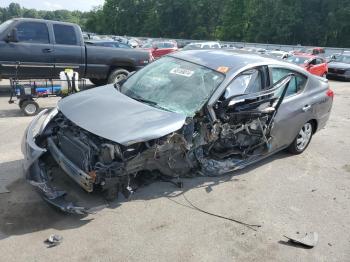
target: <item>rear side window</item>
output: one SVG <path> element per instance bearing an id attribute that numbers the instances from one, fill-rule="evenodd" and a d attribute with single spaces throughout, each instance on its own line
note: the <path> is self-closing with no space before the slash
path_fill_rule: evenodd
<path id="1" fill-rule="evenodd" d="M 16 26 L 19 43 L 20 42 L 39 43 L 48 44 L 49 42 L 49 35 L 47 26 L 45 23 L 35 22 L 24 22 Z"/>
<path id="2" fill-rule="evenodd" d="M 71 45 L 77 45 L 77 40 L 75 30 L 73 26 L 58 24 L 54 24 L 53 26 L 56 44 Z"/>
<path id="3" fill-rule="evenodd" d="M 295 74 L 295 77 L 292 78 L 287 91 L 286 96 L 290 96 L 298 93 L 303 90 L 307 80 L 307 78 L 294 71 L 283 68 L 271 68 L 273 83 L 277 82 L 285 76 L 291 73 Z"/>

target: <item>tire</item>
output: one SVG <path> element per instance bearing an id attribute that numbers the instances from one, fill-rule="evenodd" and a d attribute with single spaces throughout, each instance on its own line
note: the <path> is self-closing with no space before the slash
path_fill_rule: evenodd
<path id="1" fill-rule="evenodd" d="M 288 148 L 288 151 L 293 154 L 300 154 L 304 152 L 310 143 L 311 142 L 314 130 L 314 126 L 313 126 L 312 122 L 308 122 L 303 125 L 303 126 L 296 137 L 292 143 Z"/>
<path id="2" fill-rule="evenodd" d="M 129 75 L 129 71 L 126 70 L 121 68 L 116 68 L 118 69 L 113 70 L 110 74 L 108 78 L 108 84 L 113 84 L 120 81 L 124 79 Z"/>
<path id="3" fill-rule="evenodd" d="M 18 104 L 20 108 L 22 108 L 23 102 L 28 101 L 25 99 L 20 99 Z"/>
<path id="4" fill-rule="evenodd" d="M 27 100 L 22 102 L 21 109 L 26 116 L 33 116 L 37 114 L 39 110 L 39 105 L 35 101 L 29 100 Z"/>
<path id="5" fill-rule="evenodd" d="M 92 79 L 88 79 L 96 86 L 101 86 L 107 84 L 107 80 L 105 79 L 100 79 L 90 78 Z"/>

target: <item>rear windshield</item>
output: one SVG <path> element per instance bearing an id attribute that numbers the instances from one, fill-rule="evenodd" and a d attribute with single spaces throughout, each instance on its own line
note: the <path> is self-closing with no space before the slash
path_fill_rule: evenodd
<path id="1" fill-rule="evenodd" d="M 9 24 L 10 25 L 13 21 L 14 20 L 9 20 L 7 21 L 6 21 L 1 24 L 0 25 L 0 33 L 4 32 L 7 28 Z"/>
<path id="2" fill-rule="evenodd" d="M 350 64 L 350 56 L 346 56 L 342 55 L 335 58 L 336 63 L 337 62 L 345 63 Z"/>

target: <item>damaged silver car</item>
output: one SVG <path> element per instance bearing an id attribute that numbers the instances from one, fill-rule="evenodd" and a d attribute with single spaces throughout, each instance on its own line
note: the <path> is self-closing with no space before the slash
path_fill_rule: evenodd
<path id="1" fill-rule="evenodd" d="M 47 114 L 44 110 L 30 124 L 25 134 L 22 149 L 25 156 L 25 170 L 27 179 L 42 193 L 43 198 L 63 211 L 74 213 L 83 213 L 89 211 L 70 202 L 65 199 L 66 192 L 53 186 L 52 171 L 53 166 L 58 167 L 87 192 L 102 191 L 107 199 L 116 199 L 119 193 L 123 193 L 128 198 L 134 190 L 135 180 L 154 174 L 168 178 L 189 177 L 198 175 L 211 176 L 222 175 L 247 166 L 286 148 L 292 153 L 297 154 L 302 153 L 308 146 L 314 133 L 324 127 L 329 117 L 333 100 L 333 92 L 330 88 L 327 80 L 310 74 L 298 66 L 253 54 L 243 54 L 217 50 L 194 50 L 174 53 L 158 60 L 119 83 L 96 88 L 73 95 L 63 99 L 58 103 L 58 107 Z"/>

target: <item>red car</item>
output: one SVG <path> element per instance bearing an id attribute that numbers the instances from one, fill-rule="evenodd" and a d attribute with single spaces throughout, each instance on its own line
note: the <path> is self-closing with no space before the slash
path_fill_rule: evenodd
<path id="1" fill-rule="evenodd" d="M 328 72 L 328 65 L 325 59 L 324 59 L 320 57 L 308 54 L 297 54 L 299 55 L 294 55 L 288 58 L 287 61 L 291 62 L 300 66 L 304 68 L 311 73 L 319 76 L 326 77 L 326 76 Z"/>
<path id="2" fill-rule="evenodd" d="M 325 49 L 320 47 L 314 47 L 310 48 L 304 48 L 298 51 L 296 51 L 292 54 L 297 55 L 304 54 L 317 55 L 324 56 L 325 52 Z"/>
<path id="3" fill-rule="evenodd" d="M 150 50 L 155 60 L 167 54 L 174 52 L 178 50 L 177 43 L 175 42 L 169 41 L 165 41 L 163 42 L 152 42 L 154 43 L 144 45 L 144 46 L 141 48 Z"/>

